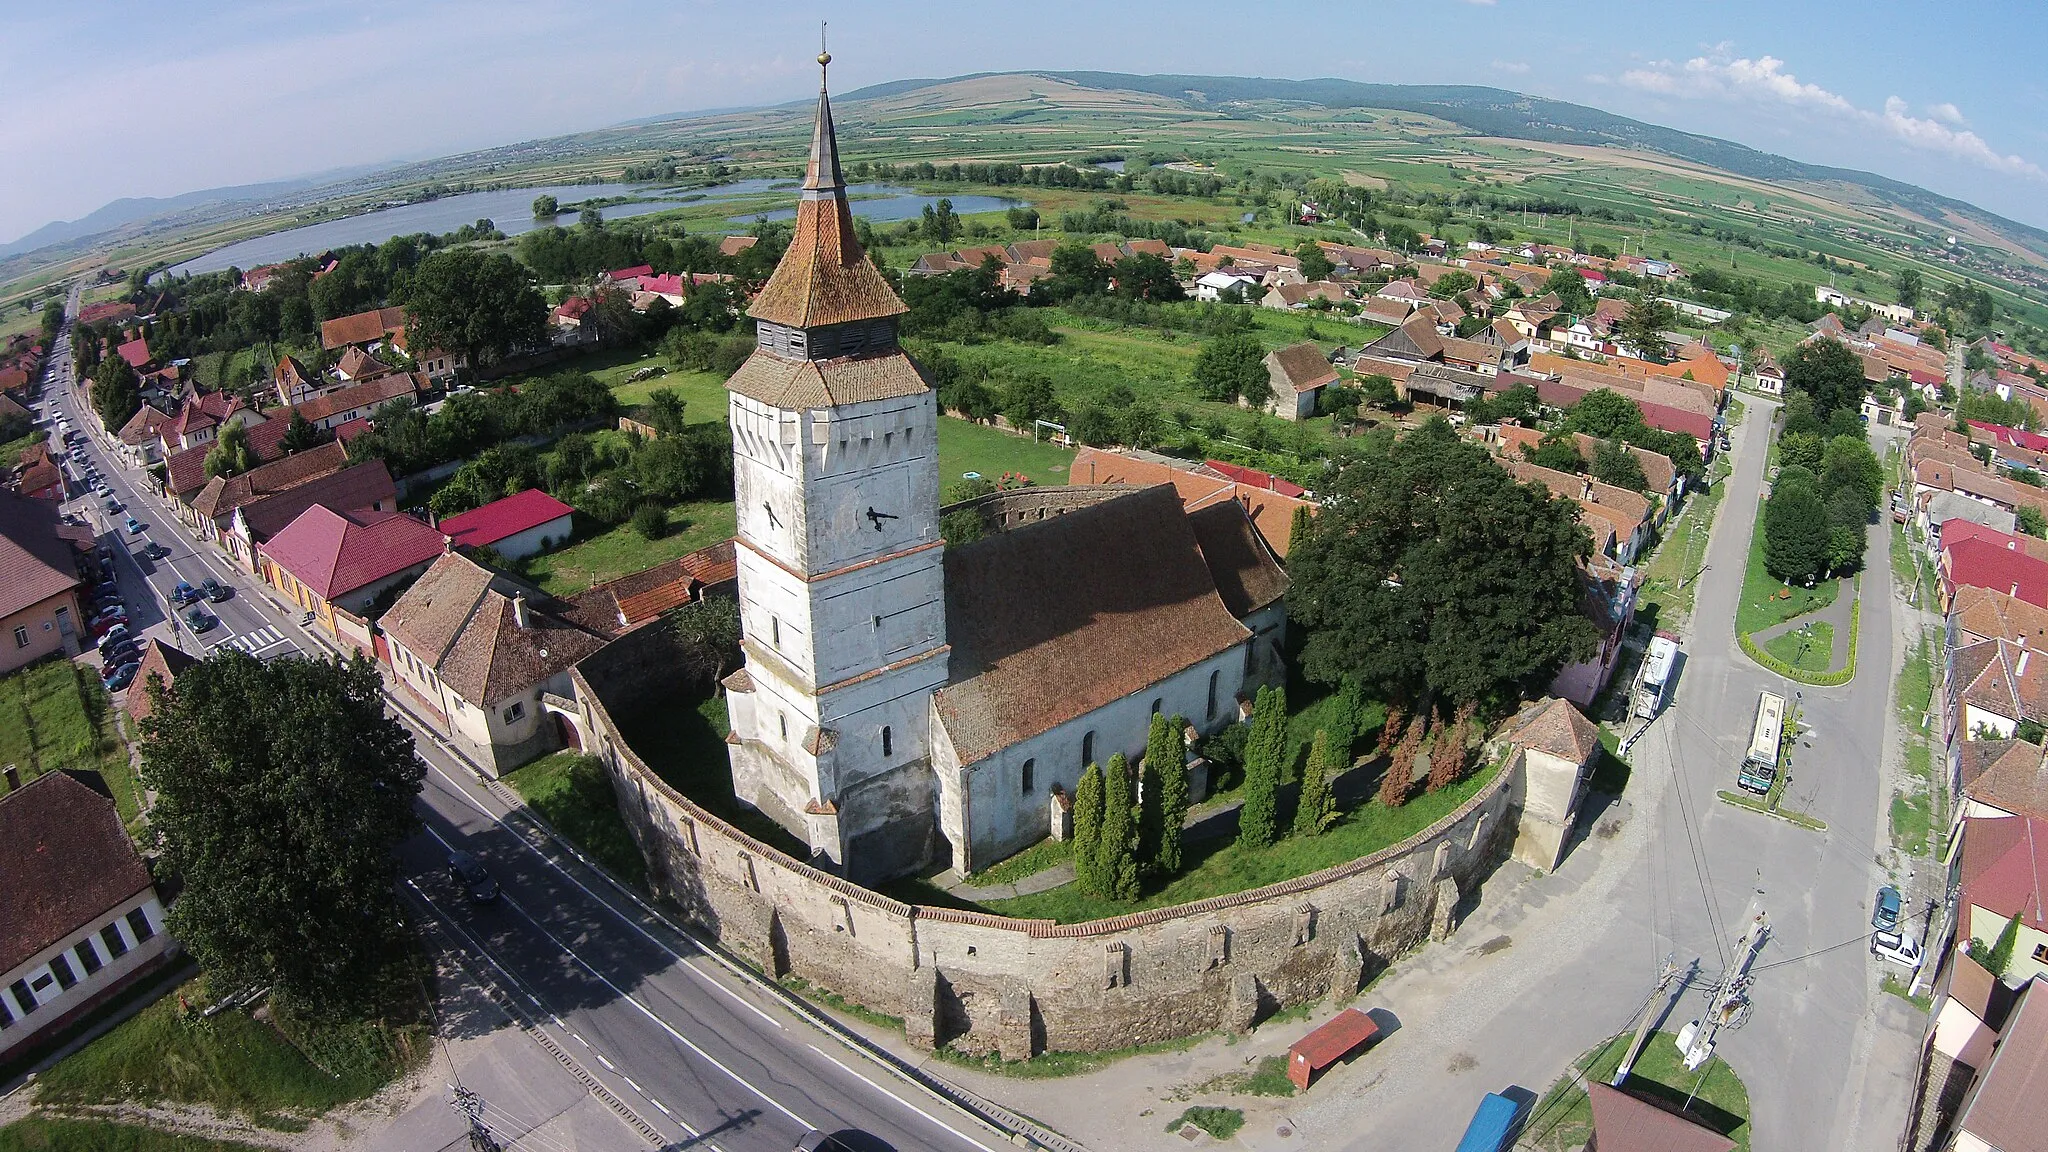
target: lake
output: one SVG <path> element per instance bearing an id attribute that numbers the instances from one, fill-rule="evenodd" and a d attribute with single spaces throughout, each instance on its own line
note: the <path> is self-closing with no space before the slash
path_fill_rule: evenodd
<path id="1" fill-rule="evenodd" d="M 630 196 L 679 196 L 679 191 L 615 183 L 534 187 L 467 193 L 334 219 L 248 239 L 174 266 L 170 272 L 182 275 L 236 267 L 244 270 L 344 246 L 381 243 L 394 236 L 418 233 L 444 234 L 486 217 L 509 237 L 557 222 L 567 226 L 577 221 L 573 212 L 552 221 L 536 221 L 532 216 L 531 202 L 542 194 L 554 195 L 563 204 L 599 197 Z M 665 210 L 682 204 L 677 198 L 615 205 L 602 208 L 605 220 L 616 220 Z M 730 194 L 730 186 L 707 192 Z M 767 187 L 775 181 L 749 181 Z"/>
<path id="2" fill-rule="evenodd" d="M 1025 202 L 1008 198 L 979 195 L 962 195 L 947 197 L 921 195 L 908 188 L 874 184 L 848 185 L 849 196 L 868 198 L 851 200 L 853 215 L 878 223 L 896 222 L 920 217 L 925 206 L 935 205 L 940 198 L 950 199 L 956 214 L 986 213 L 1022 206 Z M 734 224 L 749 224 L 763 217 L 770 220 L 793 219 L 797 209 L 793 205 L 756 214 L 728 218 Z"/>

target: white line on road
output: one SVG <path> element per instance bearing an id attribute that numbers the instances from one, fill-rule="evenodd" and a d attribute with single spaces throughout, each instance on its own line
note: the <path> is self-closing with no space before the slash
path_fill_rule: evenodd
<path id="1" fill-rule="evenodd" d="M 995 1151 L 915 1105 L 871 1080 L 815 1045 L 807 1045 L 810 1050 L 847 1073 L 872 1085 L 902 1106 L 911 1110 L 936 1125 L 945 1129 L 967 1143 L 986 1152 Z"/>
<path id="2" fill-rule="evenodd" d="M 596 1057 L 608 1070 L 616 1072 L 617 1070 L 610 1060 L 605 1057 L 601 1052 L 593 1051 Z"/>
<path id="3" fill-rule="evenodd" d="M 659 1100 L 649 1097 L 650 1102 L 665 1115 L 673 1115 L 667 1107 Z"/>
<path id="4" fill-rule="evenodd" d="M 644 1096 L 646 1095 L 645 1091 L 631 1077 L 622 1077 L 625 1083 L 636 1092 Z"/>

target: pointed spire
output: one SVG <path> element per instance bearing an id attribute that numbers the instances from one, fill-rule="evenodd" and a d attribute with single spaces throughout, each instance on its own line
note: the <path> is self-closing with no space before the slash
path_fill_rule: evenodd
<path id="1" fill-rule="evenodd" d="M 825 199 L 816 193 L 837 193 L 845 186 L 839 160 L 835 132 L 827 87 L 827 72 L 831 59 L 830 51 L 825 50 L 825 26 L 821 24 L 821 50 L 816 59 L 820 67 L 820 87 L 813 137 L 805 179 L 802 185 L 805 199 Z"/>

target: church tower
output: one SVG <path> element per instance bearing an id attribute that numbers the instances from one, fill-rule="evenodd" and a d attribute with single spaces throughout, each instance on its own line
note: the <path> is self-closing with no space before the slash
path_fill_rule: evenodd
<path id="1" fill-rule="evenodd" d="M 821 82 L 814 131 L 792 243 L 748 312 L 757 324 L 758 348 L 727 382 L 736 481 L 738 582 L 746 666 L 727 680 L 732 731 L 728 741 L 737 796 L 807 842 L 815 862 L 859 880 L 886 878 L 915 867 L 931 854 L 936 835 L 935 786 L 927 751 L 930 699 L 948 674 L 934 392 L 897 342 L 898 318 L 907 310 L 857 241 L 839 160 L 821 53 Z"/>

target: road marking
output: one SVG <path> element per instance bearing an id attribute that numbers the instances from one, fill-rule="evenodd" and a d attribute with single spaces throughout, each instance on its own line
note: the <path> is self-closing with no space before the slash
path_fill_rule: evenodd
<path id="1" fill-rule="evenodd" d="M 996 1152 L 994 1150 L 932 1115 L 852 1068 L 814 1045 L 806 1045 L 810 1050 L 851 1075 L 871 1085 L 904 1107 L 909 1109 L 983 1152 Z"/>
<path id="2" fill-rule="evenodd" d="M 591 1047 L 587 1041 L 580 1034 L 572 1032 L 570 1035 L 587 1048 Z"/>
<path id="3" fill-rule="evenodd" d="M 652 1104 L 665 1115 L 673 1116 L 669 1109 L 660 1101 L 649 1096 L 648 1098 Z"/>
<path id="4" fill-rule="evenodd" d="M 640 923 L 623 912 L 608 899 L 584 884 L 550 855 L 536 846 L 499 816 L 477 801 L 461 784 L 438 765 L 429 763 L 430 768 L 446 782 L 457 797 L 507 831 L 519 844 L 539 857 L 560 875 L 597 902 L 618 919 L 669 955 L 706 985 L 720 992 L 778 1030 L 784 1030 L 785 1026 L 762 1008 L 697 968 L 690 958 L 678 952 Z M 410 715 L 401 709 L 395 712 L 408 727 L 432 738 L 435 734 L 414 724 Z M 723 959 L 711 954 L 713 959 L 724 965 Z"/>
<path id="5" fill-rule="evenodd" d="M 596 1058 L 608 1070 L 616 1072 L 617 1070 L 610 1060 L 605 1057 L 602 1053 L 592 1049 Z"/>
<path id="6" fill-rule="evenodd" d="M 568 956 L 621 999 L 631 1005 L 673 1038 L 711 1065 L 807 1130 L 815 1126 L 716 1059 L 634 996 L 621 988 L 560 939 L 516 900 L 501 890 L 500 900 L 524 917 L 564 955 Z M 446 848 L 453 852 L 453 846 L 430 827 L 422 827 Z"/>
<path id="7" fill-rule="evenodd" d="M 629 1076 L 621 1077 L 626 1084 L 636 1092 L 644 1096 L 646 1095 L 645 1091 Z"/>

